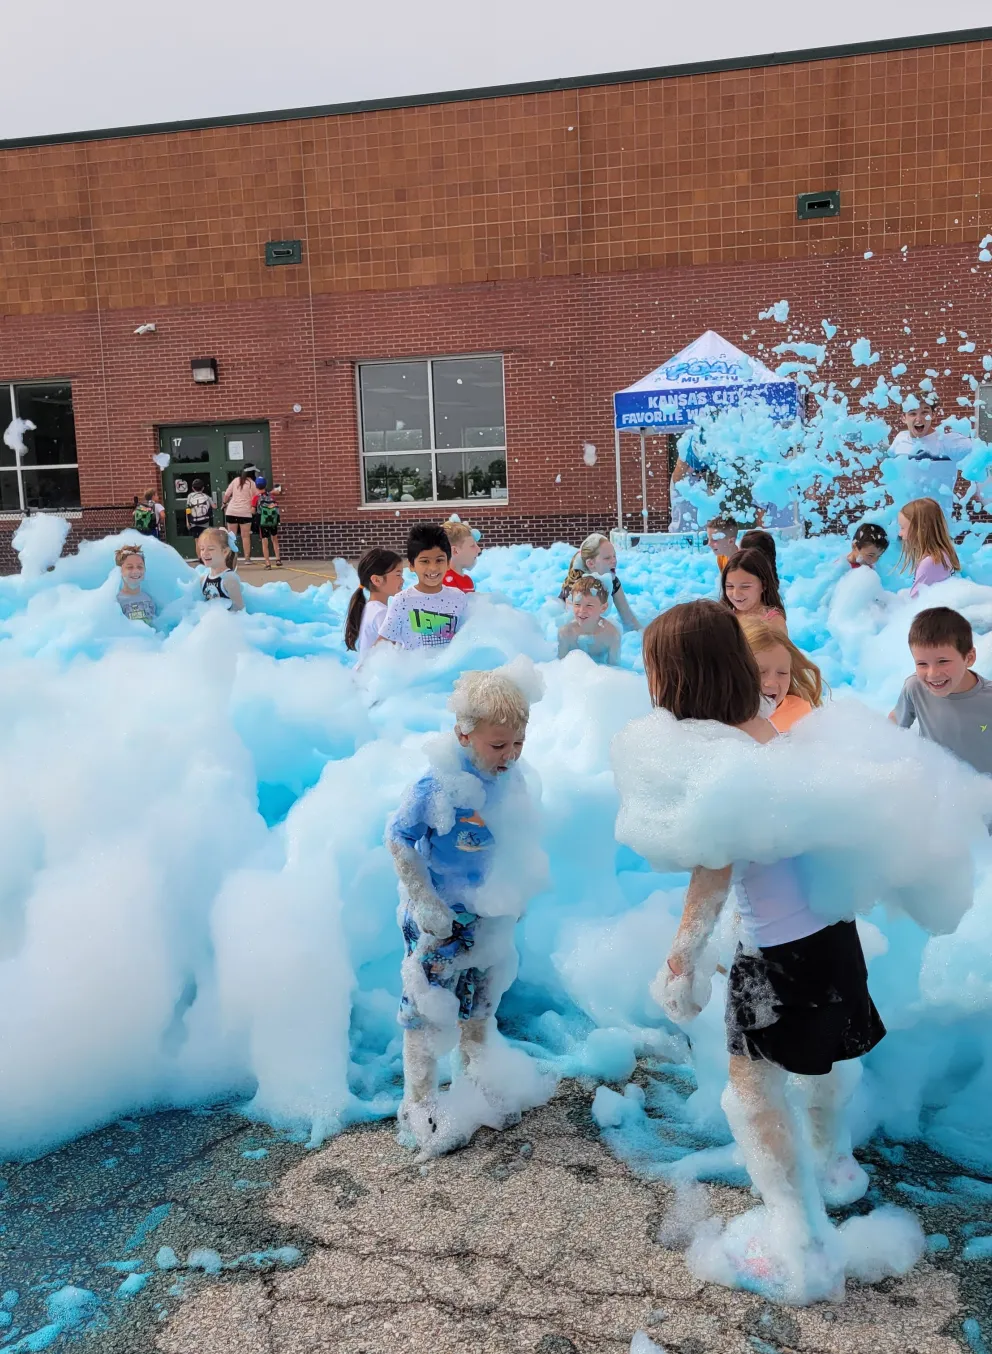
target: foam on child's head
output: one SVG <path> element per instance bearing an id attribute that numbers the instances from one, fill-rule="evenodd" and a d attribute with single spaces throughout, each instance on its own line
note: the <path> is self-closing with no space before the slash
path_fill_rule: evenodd
<path id="1" fill-rule="evenodd" d="M 456 729 L 468 734 L 481 722 L 518 729 L 526 728 L 531 704 L 540 699 L 544 691 L 544 682 L 531 660 L 520 656 L 497 670 L 464 672 L 456 681 L 447 706 L 456 716 Z"/>
<path id="2" fill-rule="evenodd" d="M 914 617 L 909 631 L 908 642 L 911 648 L 934 649 L 944 647 L 952 647 L 965 657 L 974 649 L 973 630 L 967 619 L 955 610 L 947 607 L 926 608 Z"/>
<path id="3" fill-rule="evenodd" d="M 606 587 L 596 575 L 586 575 L 576 579 L 571 588 L 571 597 L 586 595 L 594 597 L 603 603 L 608 603 L 609 597 Z"/>
<path id="4" fill-rule="evenodd" d="M 579 548 L 579 554 L 586 564 L 597 555 L 604 544 L 609 544 L 609 538 L 601 533 L 593 533 L 586 537 L 582 542 Z"/>
<path id="5" fill-rule="evenodd" d="M 452 550 L 471 541 L 479 539 L 477 535 L 468 525 L 456 517 L 443 523 L 442 528 L 447 536 Z"/>
<path id="6" fill-rule="evenodd" d="M 115 563 L 118 567 L 122 567 L 127 558 L 134 557 L 138 557 L 144 564 L 144 557 L 142 547 L 133 545 L 125 545 L 117 550 L 115 554 Z"/>

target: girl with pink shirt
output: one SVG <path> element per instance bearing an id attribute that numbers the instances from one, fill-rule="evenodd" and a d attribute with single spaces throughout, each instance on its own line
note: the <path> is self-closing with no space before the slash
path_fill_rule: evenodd
<path id="1" fill-rule="evenodd" d="M 256 491 L 253 468 L 249 467 L 241 470 L 240 474 L 229 484 L 223 496 L 223 506 L 228 529 L 236 535 L 240 532 L 242 547 L 243 563 L 250 563 L 251 541 L 251 526 L 253 510 L 253 501 Z"/>
<path id="2" fill-rule="evenodd" d="M 899 536 L 903 544 L 901 563 L 903 569 L 913 568 L 914 574 L 911 597 L 918 597 L 920 588 L 944 581 L 960 570 L 960 562 L 948 529 L 947 520 L 939 503 L 932 498 L 922 498 L 909 501 L 898 514 Z"/>

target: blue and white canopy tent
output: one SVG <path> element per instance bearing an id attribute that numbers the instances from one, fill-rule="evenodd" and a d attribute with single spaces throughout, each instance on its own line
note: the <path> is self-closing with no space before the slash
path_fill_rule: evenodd
<path id="1" fill-rule="evenodd" d="M 641 514 L 646 528 L 648 515 L 645 435 L 681 431 L 695 424 L 702 413 L 738 406 L 744 400 L 761 401 L 768 406 L 774 419 L 786 422 L 797 418 L 800 409 L 799 390 L 795 380 L 777 374 L 741 350 L 710 329 L 672 358 L 613 397 L 614 409 L 618 528 L 624 530 L 621 464 L 621 434 L 634 432 L 640 436 L 641 492 Z"/>

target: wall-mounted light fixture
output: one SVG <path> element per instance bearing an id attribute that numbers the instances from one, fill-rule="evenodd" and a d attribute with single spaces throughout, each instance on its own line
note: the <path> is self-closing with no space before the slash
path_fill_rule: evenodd
<path id="1" fill-rule="evenodd" d="M 218 380 L 218 368 L 216 359 L 212 357 L 191 358 L 191 366 L 193 381 L 198 384 L 215 384 Z"/>

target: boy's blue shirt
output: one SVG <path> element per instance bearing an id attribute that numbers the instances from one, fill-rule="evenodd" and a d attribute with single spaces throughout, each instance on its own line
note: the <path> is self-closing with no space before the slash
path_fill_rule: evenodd
<path id="1" fill-rule="evenodd" d="M 427 824 L 428 804 L 442 789 L 438 776 L 432 770 L 419 779 L 407 792 L 387 828 L 388 837 L 415 849 L 426 861 L 433 886 L 443 902 L 456 911 L 463 911 L 466 891 L 481 886 L 489 870 L 494 839 L 480 812 L 470 807 L 456 807 L 454 828 L 442 835 Z M 499 793 L 498 777 L 480 772 L 463 752 L 460 769 L 478 780 L 485 789 L 486 805 L 492 805 Z"/>

